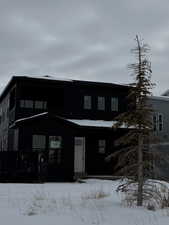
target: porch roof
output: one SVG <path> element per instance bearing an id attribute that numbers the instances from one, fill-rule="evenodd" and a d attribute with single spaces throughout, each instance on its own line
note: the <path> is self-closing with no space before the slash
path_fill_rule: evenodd
<path id="1" fill-rule="evenodd" d="M 110 128 L 114 127 L 112 126 L 115 125 L 116 121 L 109 121 L 99 120 L 95 120 L 79 119 L 65 119 L 68 121 L 80 126 L 95 127 L 99 127 Z"/>
<path id="2" fill-rule="evenodd" d="M 78 126 L 83 127 L 103 128 L 109 128 L 109 129 L 113 128 L 113 126 L 118 122 L 113 120 L 111 121 L 99 120 L 81 119 L 73 119 L 65 118 L 52 114 L 48 112 L 42 112 L 44 113 L 37 114 L 29 117 L 21 118 L 15 121 L 10 127 L 11 128 L 17 125 L 21 124 L 25 122 L 27 122 L 38 119 L 38 118 L 42 118 L 46 117 L 55 119 L 61 121 L 62 121 L 70 125 Z M 124 129 L 129 128 L 125 125 L 126 124 L 122 125 L 118 128 L 122 128 Z"/>

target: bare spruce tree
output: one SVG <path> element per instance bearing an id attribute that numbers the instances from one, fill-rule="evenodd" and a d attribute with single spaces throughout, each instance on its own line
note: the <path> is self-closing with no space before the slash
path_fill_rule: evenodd
<path id="1" fill-rule="evenodd" d="M 135 42 L 136 40 L 136 47 L 132 49 L 132 53 L 134 53 L 136 59 L 135 63 L 129 65 L 134 81 L 131 85 L 130 91 L 127 97 L 128 106 L 128 110 L 124 113 L 120 114 L 117 118 L 116 128 L 120 127 L 125 124 L 129 131 L 123 136 L 116 141 L 116 145 L 120 146 L 120 150 L 117 151 L 110 156 L 118 158 L 118 162 L 116 168 L 119 175 L 124 175 L 124 177 L 128 178 L 126 182 L 122 184 L 118 187 L 118 190 L 128 191 L 131 184 L 135 184 L 137 188 L 135 195 L 136 196 L 137 206 L 142 206 L 144 198 L 148 195 L 150 190 L 146 188 L 145 192 L 144 186 L 146 182 L 150 175 L 151 161 L 150 151 L 148 149 L 150 137 L 152 130 L 152 111 L 151 106 L 147 105 L 148 96 L 150 96 L 153 85 L 151 81 L 151 64 L 148 59 L 149 47 L 141 41 L 136 34 Z"/>

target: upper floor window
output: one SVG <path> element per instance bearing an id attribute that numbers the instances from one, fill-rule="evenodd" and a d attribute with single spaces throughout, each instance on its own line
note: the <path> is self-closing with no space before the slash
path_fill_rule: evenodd
<path id="1" fill-rule="evenodd" d="M 35 101 L 35 109 L 47 109 L 47 102 L 45 101 Z"/>
<path id="2" fill-rule="evenodd" d="M 32 142 L 32 146 L 33 150 L 44 150 L 46 147 L 46 136 L 44 135 L 33 135 Z"/>
<path id="3" fill-rule="evenodd" d="M 111 111 L 118 111 L 118 98 L 116 97 L 112 97 L 111 100 Z"/>
<path id="4" fill-rule="evenodd" d="M 98 110 L 105 110 L 105 97 L 100 97 L 99 95 L 98 100 Z"/>
<path id="5" fill-rule="evenodd" d="M 98 140 L 98 151 L 100 154 L 104 154 L 106 151 L 106 140 L 105 139 L 102 139 Z"/>
<path id="6" fill-rule="evenodd" d="M 91 96 L 84 96 L 84 109 L 91 109 L 92 107 L 92 101 Z"/>
<path id="7" fill-rule="evenodd" d="M 20 100 L 20 107 L 23 108 L 33 108 L 33 101 L 31 100 Z"/>
<path id="8" fill-rule="evenodd" d="M 20 100 L 20 107 L 23 108 L 27 108 L 34 109 L 32 108 L 39 109 L 47 109 L 47 102 L 46 101 L 42 101 L 36 100 L 38 101 L 28 100 Z"/>

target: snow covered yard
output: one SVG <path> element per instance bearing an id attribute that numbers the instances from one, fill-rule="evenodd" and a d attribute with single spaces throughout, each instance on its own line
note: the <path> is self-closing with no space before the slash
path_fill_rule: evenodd
<path id="1" fill-rule="evenodd" d="M 118 183 L 117 181 L 95 180 L 87 180 L 86 183 L 56 183 L 34 184 L 0 184 L 0 212 L 1 224 L 8 225 L 48 225 L 92 225 L 92 224 L 101 225 L 169 225 L 169 210 L 168 210 L 149 211 L 143 208 L 128 208 L 122 205 L 120 201 L 120 196 L 115 191 Z"/>

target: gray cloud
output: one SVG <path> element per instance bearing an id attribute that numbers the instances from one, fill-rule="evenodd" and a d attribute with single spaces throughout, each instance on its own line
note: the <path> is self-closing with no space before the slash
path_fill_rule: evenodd
<path id="1" fill-rule="evenodd" d="M 122 83 L 126 83 L 131 82 L 130 72 L 127 69 L 127 65 L 135 60 L 129 50 L 135 46 L 134 38 L 136 34 L 141 35 L 151 48 L 151 57 L 153 73 L 153 81 L 157 83 L 154 93 L 158 94 L 169 88 L 168 83 L 169 30 L 169 22 L 168 15 L 169 7 L 168 0 L 161 2 L 158 0 L 117 0 L 84 0 L 47 0 L 17 0 L 13 1 L 9 0 L 0 0 L 0 76 L 1 80 L 0 91 L 12 75 L 43 75 L 47 74 L 57 76 L 78 79 L 83 79 Z"/>

